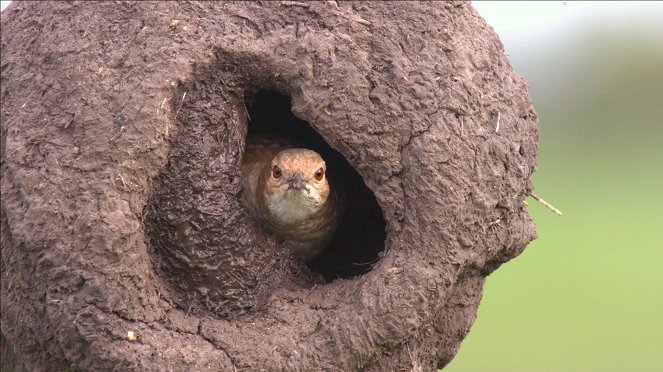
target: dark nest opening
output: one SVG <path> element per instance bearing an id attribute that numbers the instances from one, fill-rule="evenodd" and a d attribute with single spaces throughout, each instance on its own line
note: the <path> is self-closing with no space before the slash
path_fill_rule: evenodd
<path id="1" fill-rule="evenodd" d="M 261 91 L 247 99 L 247 107 L 249 115 L 248 136 L 263 134 L 276 135 L 287 139 L 300 146 L 312 149 L 319 153 L 326 160 L 330 180 L 340 183 L 347 193 L 345 214 L 331 242 L 325 251 L 307 264 L 309 268 L 319 273 L 328 281 L 338 278 L 348 278 L 367 273 L 379 258 L 379 253 L 384 249 L 385 239 L 385 223 L 382 212 L 372 192 L 365 184 L 362 178 L 340 153 L 329 146 L 324 140 L 307 122 L 296 117 L 291 111 L 291 101 L 289 97 L 270 91 Z"/>

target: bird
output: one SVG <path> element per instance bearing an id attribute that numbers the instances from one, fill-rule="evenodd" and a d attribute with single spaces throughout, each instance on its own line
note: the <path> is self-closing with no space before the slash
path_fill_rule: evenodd
<path id="1" fill-rule="evenodd" d="M 319 255 L 328 245 L 336 230 L 343 210 L 338 185 L 330 185 L 327 175 L 327 163 L 316 151 L 306 148 L 293 146 L 290 142 L 279 137 L 264 135 L 248 137 L 241 163 L 242 189 L 241 202 L 250 215 L 265 229 L 285 241 L 298 256 L 307 261 Z"/>

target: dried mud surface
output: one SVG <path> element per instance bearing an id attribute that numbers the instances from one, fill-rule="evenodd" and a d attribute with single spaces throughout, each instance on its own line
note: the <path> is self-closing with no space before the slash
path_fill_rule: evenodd
<path id="1" fill-rule="evenodd" d="M 523 203 L 536 164 L 538 119 L 528 97 L 526 82 L 515 74 L 495 33 L 468 3 L 421 2 L 307 3 L 283 1 L 250 3 L 168 2 L 87 3 L 13 2 L 2 14 L 1 162 L 2 180 L 2 350 L 10 349 L 29 370 L 400 370 L 433 370 L 450 362 L 474 321 L 486 275 L 519 254 L 537 234 Z M 347 224 L 326 255 L 307 266 L 292 257 L 278 240 L 261 231 L 239 205 L 239 168 L 245 137 L 253 131 L 279 132 L 327 153 L 354 192 Z"/>

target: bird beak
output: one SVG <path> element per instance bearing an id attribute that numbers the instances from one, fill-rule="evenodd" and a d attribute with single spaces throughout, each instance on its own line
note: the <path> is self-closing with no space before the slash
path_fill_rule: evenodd
<path id="1" fill-rule="evenodd" d="M 291 180 L 289 180 L 289 188 L 293 189 L 298 190 L 302 189 L 304 185 L 303 176 L 302 172 L 298 171 L 299 172 L 296 172 Z"/>

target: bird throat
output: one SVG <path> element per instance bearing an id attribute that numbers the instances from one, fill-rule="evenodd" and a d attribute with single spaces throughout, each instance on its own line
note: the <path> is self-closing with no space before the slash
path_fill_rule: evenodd
<path id="1" fill-rule="evenodd" d="M 287 225 L 292 224 L 297 224 L 305 221 L 315 214 L 319 209 L 321 207 L 303 187 L 301 190 L 289 189 L 281 198 L 274 198 L 269 204 L 270 211 L 279 223 Z"/>

